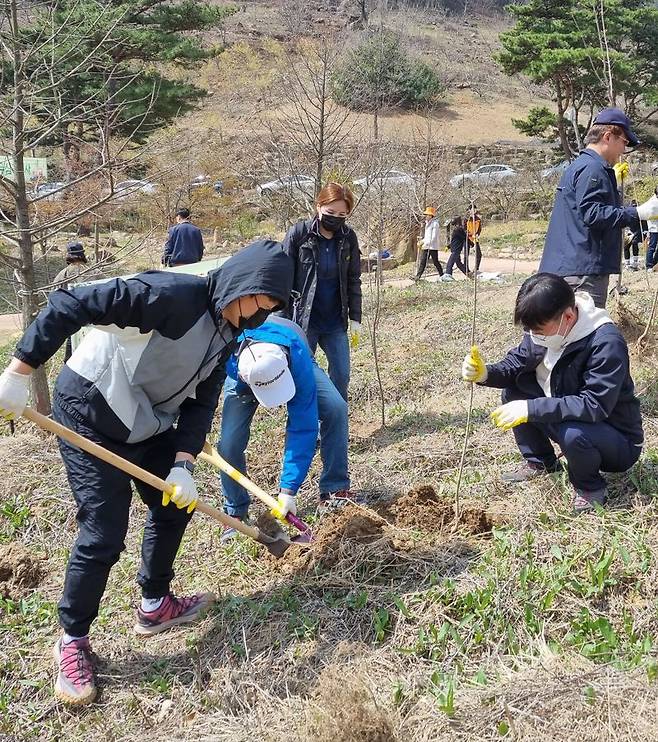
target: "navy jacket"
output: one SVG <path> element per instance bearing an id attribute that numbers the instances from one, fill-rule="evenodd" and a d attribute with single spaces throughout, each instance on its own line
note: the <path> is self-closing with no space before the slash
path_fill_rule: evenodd
<path id="1" fill-rule="evenodd" d="M 106 437 L 120 442 L 139 443 L 167 430 L 178 420 L 176 434 L 178 450 L 197 455 L 203 446 L 225 377 L 225 365 L 239 332 L 222 317 L 221 310 L 238 297 L 261 293 L 270 295 L 285 305 L 290 296 L 292 267 L 279 242 L 260 241 L 246 247 L 205 278 L 152 270 L 127 279 L 117 278 L 103 283 L 50 292 L 47 305 L 25 332 L 14 355 L 35 369 L 50 359 L 67 338 L 87 325 L 95 326 L 88 331 L 60 373 L 55 386 L 55 402 L 75 418 L 86 423 Z"/>
<path id="2" fill-rule="evenodd" d="M 283 248 L 294 260 L 294 269 L 293 290 L 299 294 L 298 300 L 291 306 L 285 316 L 296 322 L 307 332 L 317 287 L 317 273 L 319 257 L 319 222 L 316 218 L 297 223 L 290 228 L 284 237 Z M 342 319 L 343 327 L 347 330 L 348 318 L 360 323 L 362 316 L 362 300 L 360 254 L 357 237 L 351 228 L 345 226 L 335 234 L 336 247 L 339 257 L 339 275 Z"/>
<path id="3" fill-rule="evenodd" d="M 639 222 L 636 207 L 623 207 L 613 168 L 593 149 L 587 148 L 566 169 L 558 186 L 539 270 L 561 276 L 582 275 L 606 275 L 620 273 L 622 227 L 635 227 Z"/>
<path id="4" fill-rule="evenodd" d="M 189 222 L 182 222 L 171 227 L 165 245 L 163 257 L 163 264 L 170 266 L 199 262 L 202 258 L 204 250 L 203 240 L 201 230 L 197 227 Z"/>
<path id="5" fill-rule="evenodd" d="M 567 420 L 576 420 L 589 423 L 606 422 L 627 436 L 634 444 L 644 441 L 639 401 L 635 395 L 633 382 L 630 375 L 627 343 L 616 325 L 607 322 L 588 336 L 568 346 L 551 372 L 551 397 L 545 397 L 537 381 L 535 371 L 547 350 L 534 344 L 529 334 L 525 335 L 520 345 L 509 351 L 501 362 L 487 366 L 488 376 L 483 385 L 498 388 L 515 386 L 523 393 L 533 397 L 528 401 L 529 422 L 546 423 L 557 423 Z"/>

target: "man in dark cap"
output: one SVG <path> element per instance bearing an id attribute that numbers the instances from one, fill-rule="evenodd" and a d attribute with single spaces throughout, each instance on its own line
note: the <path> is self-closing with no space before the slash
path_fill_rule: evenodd
<path id="1" fill-rule="evenodd" d="M 639 140 L 632 130 L 630 119 L 619 108 L 606 108 L 597 115 L 585 138 L 586 147 L 564 172 L 558 187 L 539 271 L 562 276 L 573 289 L 585 291 L 591 295 L 597 307 L 605 308 L 610 275 L 620 272 L 623 227 L 639 229 L 639 221 L 658 216 L 658 200 L 655 196 L 637 207 L 624 207 L 617 185 L 628 172 L 628 165 L 619 161 L 628 146 L 635 147 L 639 145 Z"/>
<path id="2" fill-rule="evenodd" d="M 97 280 L 103 277 L 102 273 L 98 270 L 90 267 L 85 254 L 83 244 L 78 241 L 68 242 L 66 249 L 66 267 L 61 270 L 55 277 L 53 281 L 53 285 L 55 289 L 64 289 L 68 290 L 72 285 L 84 281 L 92 281 Z M 72 343 L 70 337 L 66 339 L 64 361 L 66 363 L 72 355 Z"/>

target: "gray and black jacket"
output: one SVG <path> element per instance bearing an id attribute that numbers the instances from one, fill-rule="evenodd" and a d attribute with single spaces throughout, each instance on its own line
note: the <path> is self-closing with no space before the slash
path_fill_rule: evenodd
<path id="1" fill-rule="evenodd" d="M 197 456 L 207 435 L 225 376 L 224 365 L 240 333 L 222 318 L 221 310 L 238 297 L 261 293 L 271 296 L 286 306 L 290 297 L 292 273 L 290 260 L 277 242 L 259 241 L 245 248 L 205 278 L 152 270 L 127 279 L 116 278 L 104 283 L 51 292 L 48 305 L 26 331 L 15 352 L 17 358 L 35 368 L 46 362 L 69 337 L 88 324 L 94 326 L 85 336 L 57 378 L 54 403 L 111 440 L 137 444 L 169 429 L 177 419 L 177 449 Z"/>
<path id="2" fill-rule="evenodd" d="M 317 285 L 317 270 L 319 243 L 319 222 L 317 218 L 299 222 L 291 227 L 286 234 L 283 241 L 283 250 L 294 259 L 293 291 L 298 295 L 285 312 L 285 316 L 296 321 L 307 333 Z M 339 274 L 343 325 L 346 330 L 350 319 L 361 323 L 362 311 L 362 302 L 360 253 L 356 233 L 345 225 L 335 236 L 339 259 Z"/>

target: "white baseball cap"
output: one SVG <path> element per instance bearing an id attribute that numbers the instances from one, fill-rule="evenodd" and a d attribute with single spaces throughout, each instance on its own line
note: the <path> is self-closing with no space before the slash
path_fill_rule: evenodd
<path id="1" fill-rule="evenodd" d="M 238 363 L 238 374 L 241 380 L 248 384 L 255 397 L 264 407 L 271 408 L 286 404 L 294 397 L 296 390 L 293 378 L 289 368 L 287 355 L 279 345 L 265 342 L 255 342 L 247 345 L 240 353 Z"/>

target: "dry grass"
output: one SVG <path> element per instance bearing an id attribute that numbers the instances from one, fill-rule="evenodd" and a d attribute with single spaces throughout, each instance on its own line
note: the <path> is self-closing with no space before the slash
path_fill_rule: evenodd
<path id="1" fill-rule="evenodd" d="M 656 552 L 658 543 L 654 498 L 658 489 L 658 398 L 652 354 L 633 355 L 634 376 L 642 393 L 648 447 L 630 476 L 611 476 L 612 503 L 604 514 L 576 519 L 569 514 L 569 489 L 562 476 L 514 489 L 499 484 L 499 470 L 518 459 L 511 435 L 494 432 L 486 416 L 497 400 L 496 390 L 476 389 L 473 425 L 463 482 L 464 509 L 473 515 L 457 524 L 451 512 L 468 396 L 456 372 L 469 342 L 470 287 L 465 283 L 386 290 L 380 344 L 388 426 L 379 429 L 377 387 L 367 342 L 354 356 L 350 462 L 354 485 L 369 494 L 373 508 L 348 513 L 320 528 L 319 549 L 312 558 L 293 554 L 276 564 L 245 540 L 221 548 L 216 525 L 200 516 L 192 521 L 177 560 L 176 592 L 211 589 L 220 595 L 216 606 L 202 623 L 143 642 L 132 635 L 143 507 L 135 502 L 126 551 L 113 571 L 91 639 L 99 660 L 100 698 L 91 708 L 74 713 L 53 702 L 50 646 L 58 634 L 56 608 L 69 549 L 75 534 L 75 513 L 54 442 L 21 425 L 17 436 L 0 439 L 3 482 L 1 541 L 37 561 L 42 572 L 37 587 L 14 579 L 10 598 L 0 602 L 0 737 L 41 740 L 359 740 L 528 739 L 629 740 L 656 739 L 658 625 Z M 497 358 L 518 337 L 508 318 L 517 285 L 481 286 L 477 338 L 487 359 Z M 279 464 L 282 417 L 258 414 L 249 453 L 250 473 L 263 487 L 275 488 Z M 625 316 L 647 317 L 656 276 L 630 275 Z M 302 490 L 302 514 L 312 519 L 318 464 Z M 204 467 L 198 476 L 210 502 L 219 498 L 215 474 Z"/>

